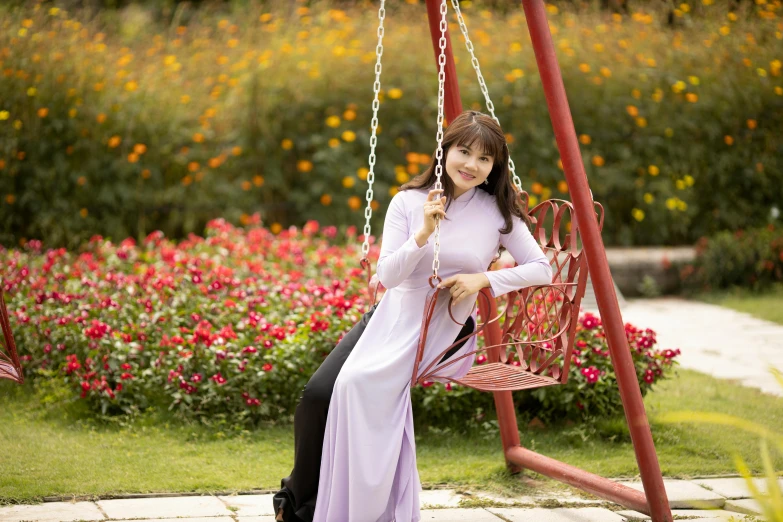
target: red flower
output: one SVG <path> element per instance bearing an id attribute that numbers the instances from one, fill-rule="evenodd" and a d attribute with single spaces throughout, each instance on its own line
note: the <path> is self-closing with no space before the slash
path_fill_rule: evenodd
<path id="1" fill-rule="evenodd" d="M 272 370 L 273 369 L 273 365 L 269 363 L 265 363 L 262 367 L 262 370 L 266 372 L 268 372 Z"/>

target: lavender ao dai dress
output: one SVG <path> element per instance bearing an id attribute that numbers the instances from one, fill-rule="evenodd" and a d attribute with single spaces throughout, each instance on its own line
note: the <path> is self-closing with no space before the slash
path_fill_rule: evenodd
<path id="1" fill-rule="evenodd" d="M 421 326 L 422 316 L 432 270 L 434 235 L 420 248 L 413 237 L 423 224 L 423 206 L 429 190 L 416 189 L 399 192 L 391 200 L 385 220 L 377 272 L 378 278 L 387 290 L 361 338 L 348 357 L 337 378 L 331 398 L 325 431 L 314 522 L 416 522 L 420 520 L 419 493 L 421 486 L 417 469 L 410 390 L 410 382 Z M 442 279 L 458 274 L 486 273 L 491 285 L 490 292 L 496 297 L 523 287 L 549 283 L 553 274 L 547 259 L 523 222 L 515 216 L 513 230 L 507 235 L 499 234 L 505 223 L 493 196 L 482 190 L 474 188 L 453 200 L 447 211 L 447 219 L 441 221 L 439 274 Z M 431 322 L 422 363 L 424 367 L 453 342 L 461 327 L 448 316 L 448 290 L 444 289 Z M 520 266 L 489 272 L 485 270 L 502 243 Z M 465 323 L 475 303 L 475 296 L 453 306 L 454 318 Z M 448 376 L 463 377 L 474 363 L 473 355 L 446 369 Z M 475 349 L 476 342 L 473 336 L 453 357 Z"/>

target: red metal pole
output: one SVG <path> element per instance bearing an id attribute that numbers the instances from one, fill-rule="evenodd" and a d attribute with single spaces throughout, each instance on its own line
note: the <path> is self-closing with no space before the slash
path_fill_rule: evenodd
<path id="1" fill-rule="evenodd" d="M 522 0 L 523 5 L 549 112 L 576 214 L 581 226 L 583 243 L 602 321 L 604 326 L 618 385 L 649 506 L 649 512 L 653 522 L 670 522 L 672 518 L 664 485 L 625 332 L 623 322 L 611 277 L 588 183 L 567 99 L 548 24 L 543 0 Z"/>
<path id="2" fill-rule="evenodd" d="M 511 448 L 520 444 L 516 414 L 511 391 L 493 392 L 504 453 Z M 462 112 L 462 107 L 453 55 L 448 30 L 446 34 L 447 45 L 444 52 L 446 57 L 444 95 L 444 108 L 446 121 L 450 122 Z M 440 53 L 439 41 L 441 36 L 440 25 L 440 2 L 436 0 L 426 0 L 428 19 L 435 56 L 435 63 L 439 71 L 438 57 Z M 482 289 L 491 304 L 487 307 L 484 299 L 479 299 L 482 320 L 486 321 L 495 316 L 497 306 L 488 289 Z M 494 322 L 486 327 L 484 335 L 485 342 L 492 345 L 501 343 L 501 332 L 498 322 Z M 513 473 L 521 471 L 520 467 L 506 458 L 507 468 Z M 498 353 L 494 350 L 489 362 L 498 362 L 491 360 L 494 354 L 496 358 Z"/>
<path id="3" fill-rule="evenodd" d="M 446 33 L 446 46 L 445 51 L 446 61 L 444 69 L 445 73 L 445 83 L 444 87 L 445 93 L 444 108 L 446 121 L 450 122 L 462 112 L 462 107 L 455 65 L 449 33 L 447 28 Z M 439 41 L 441 36 L 440 23 L 441 16 L 440 11 L 440 6 L 441 2 L 438 0 L 426 0 L 426 5 L 429 25 L 435 56 L 436 71 L 439 71 L 438 57 L 440 53 Z"/>

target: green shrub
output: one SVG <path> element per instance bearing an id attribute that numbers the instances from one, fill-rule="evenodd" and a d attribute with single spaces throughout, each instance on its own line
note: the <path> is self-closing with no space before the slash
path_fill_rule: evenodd
<path id="1" fill-rule="evenodd" d="M 766 227 L 731 232 L 727 231 L 718 233 L 711 237 L 700 240 L 697 246 L 697 257 L 693 264 L 685 266 L 682 270 L 682 276 L 688 288 L 695 290 L 707 291 L 739 287 L 760 290 L 770 288 L 773 284 L 783 282 L 783 228 L 771 224 Z"/>
<path id="2" fill-rule="evenodd" d="M 340 226 L 362 223 L 374 73 L 377 13 L 365 6 L 341 10 L 324 1 L 309 8 L 283 2 L 270 8 L 259 5 L 196 9 L 182 2 L 168 19 L 136 5 L 119 11 L 70 12 L 43 4 L 1 8 L 0 62 L 0 243 L 11 246 L 36 237 L 51 245 L 77 246 L 96 233 L 116 240 L 130 236 L 140 241 L 153 229 L 177 239 L 201 231 L 210 219 L 221 217 L 234 224 L 247 223 L 248 216 L 259 211 L 274 232 L 312 219 Z M 771 207 L 783 200 L 783 81 L 780 57 L 782 34 L 773 4 L 742 3 L 729 18 L 718 2 L 689 11 L 677 10 L 677 25 L 668 25 L 665 13 L 651 4 L 638 4 L 631 15 L 548 5 L 550 23 L 587 174 L 596 200 L 606 204 L 606 244 L 686 244 L 723 229 L 765 224 Z M 465 4 L 465 15 L 487 83 L 525 188 L 538 200 L 567 196 L 551 126 L 521 8 L 502 15 Z M 387 14 L 376 172 L 376 227 L 395 188 L 422 170 L 435 146 L 436 102 L 434 61 L 422 2 L 391 4 Z M 483 108 L 484 101 L 455 25 L 451 26 L 464 107 Z"/>

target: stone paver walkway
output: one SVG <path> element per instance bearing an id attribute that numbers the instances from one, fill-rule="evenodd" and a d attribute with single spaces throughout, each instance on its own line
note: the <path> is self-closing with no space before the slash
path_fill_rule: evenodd
<path id="1" fill-rule="evenodd" d="M 0 522 L 85 522 L 134 520 L 140 522 L 274 522 L 271 493 L 246 495 L 216 496 L 209 495 L 119 499 L 73 502 L 50 502 L 34 505 L 16 505 L 0 507 Z M 587 499 L 563 492 L 554 497 L 533 497 L 501 498 L 477 492 L 446 490 L 426 490 L 421 495 L 422 521 L 435 522 L 627 522 L 650 520 L 647 516 L 604 501 Z M 744 520 L 746 514 L 758 514 L 759 510 L 742 478 L 718 478 L 687 481 L 679 480 L 666 480 L 665 485 L 674 514 L 695 521 L 726 521 L 733 517 L 737 520 Z M 475 506 L 481 500 L 486 507 L 458 507 L 463 503 Z M 640 482 L 624 482 L 629 486 L 641 489 Z M 756 484 L 763 490 L 766 484 L 759 478 Z M 543 508 L 542 505 L 562 507 Z"/>
<path id="2" fill-rule="evenodd" d="M 682 367 L 697 370 L 718 378 L 733 379 L 746 386 L 757 388 L 767 393 L 783 396 L 783 389 L 768 369 L 770 365 L 783 371 L 783 326 L 723 307 L 676 298 L 629 299 L 621 310 L 624 322 L 640 327 L 648 327 L 657 332 L 658 348 L 680 348 L 682 353 L 678 359 Z"/>

